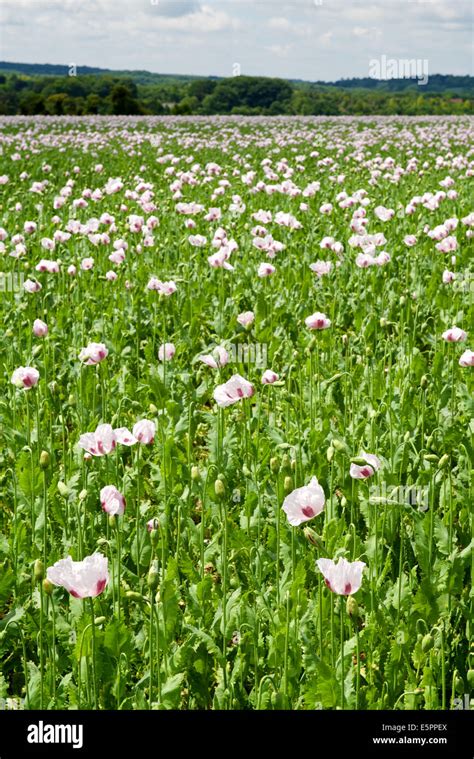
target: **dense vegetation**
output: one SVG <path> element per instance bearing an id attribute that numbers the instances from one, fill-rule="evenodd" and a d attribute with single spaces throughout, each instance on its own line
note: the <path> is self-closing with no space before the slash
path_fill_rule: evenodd
<path id="1" fill-rule="evenodd" d="M 420 87 L 415 79 L 398 79 L 383 81 L 368 78 L 340 80 L 334 83 L 290 81 L 266 77 L 237 76 L 223 79 L 154 74 L 147 72 L 118 72 L 82 67 L 72 76 L 67 66 L 0 63 L 0 114 L 8 115 L 21 114 L 77 115 L 92 114 L 112 115 L 213 114 L 274 115 L 346 115 L 395 114 L 414 115 L 471 113 L 474 106 L 472 77 L 431 75 L 427 84 Z"/>

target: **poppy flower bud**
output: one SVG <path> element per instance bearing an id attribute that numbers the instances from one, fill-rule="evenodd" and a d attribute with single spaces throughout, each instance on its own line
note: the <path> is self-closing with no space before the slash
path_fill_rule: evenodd
<path id="1" fill-rule="evenodd" d="M 225 486 L 223 481 L 219 479 L 216 479 L 214 486 L 215 494 L 218 498 L 220 498 L 224 496 L 225 492 Z"/>
<path id="2" fill-rule="evenodd" d="M 159 584 L 159 575 L 157 563 L 158 562 L 154 561 L 151 566 L 148 574 L 147 581 L 148 586 L 152 591 L 156 591 Z"/>
<path id="3" fill-rule="evenodd" d="M 439 469 L 443 469 L 448 463 L 450 458 L 449 454 L 444 454 L 440 459 L 438 463 L 438 467 Z"/>
<path id="4" fill-rule="evenodd" d="M 333 446 L 331 445 L 330 445 L 327 450 L 326 454 L 327 458 L 327 461 L 330 463 L 332 460 L 333 459 L 335 450 Z"/>
<path id="5" fill-rule="evenodd" d="M 70 394 L 68 398 L 68 404 L 71 406 L 75 406 L 76 404 L 76 400 L 74 395 Z"/>
<path id="6" fill-rule="evenodd" d="M 150 533 L 150 539 L 152 547 L 155 548 L 157 547 L 159 538 L 159 533 L 157 529 L 153 529 Z"/>
<path id="7" fill-rule="evenodd" d="M 293 472 L 296 471 L 296 461 L 294 458 L 291 462 L 291 469 Z"/>
<path id="8" fill-rule="evenodd" d="M 284 492 L 286 493 L 290 493 L 292 489 L 292 479 L 290 476 L 286 476 L 284 480 Z"/>
<path id="9" fill-rule="evenodd" d="M 69 489 L 65 483 L 61 481 L 59 481 L 57 485 L 58 492 L 59 492 L 61 496 L 66 497 L 69 495 Z"/>
<path id="10" fill-rule="evenodd" d="M 104 624 L 106 621 L 106 617 L 104 616 L 100 616 L 94 619 L 94 624 L 97 626 Z"/>
<path id="11" fill-rule="evenodd" d="M 275 474 L 278 473 L 280 465 L 279 466 L 279 461 L 277 457 L 272 457 L 270 460 L 270 466 L 271 472 Z"/>
<path id="12" fill-rule="evenodd" d="M 88 490 L 84 489 L 80 491 L 79 496 L 79 500 L 82 501 L 86 499 L 87 497 L 87 491 Z"/>
<path id="13" fill-rule="evenodd" d="M 320 537 L 314 530 L 309 527 L 306 527 L 302 530 L 305 536 L 312 545 L 313 545 L 324 552 L 324 546 Z"/>
<path id="14" fill-rule="evenodd" d="M 346 605 L 346 609 L 348 614 L 351 618 L 357 618 L 359 615 L 359 607 L 357 601 L 354 596 L 349 595 L 347 599 Z"/>
<path id="15" fill-rule="evenodd" d="M 388 322 L 386 318 L 382 317 L 381 317 L 379 322 L 381 327 L 383 328 L 383 327 L 387 326 Z"/>
<path id="16" fill-rule="evenodd" d="M 288 471 L 290 468 L 290 459 L 287 453 L 282 456 L 281 467 L 282 471 Z"/>
<path id="17" fill-rule="evenodd" d="M 54 380 L 50 382 L 48 386 L 50 391 L 52 395 L 54 395 L 58 392 L 59 388 L 59 384 Z"/>
<path id="18" fill-rule="evenodd" d="M 469 669 L 467 672 L 467 681 L 470 688 L 471 689 L 473 689 L 474 687 L 474 669 Z"/>
<path id="19" fill-rule="evenodd" d="M 50 456 L 48 452 L 44 450 L 43 450 L 40 455 L 40 466 L 43 470 L 48 468 L 50 463 Z"/>
<path id="20" fill-rule="evenodd" d="M 141 594 L 133 591 L 126 591 L 125 595 L 127 599 L 132 601 L 143 602 L 145 599 Z"/>
<path id="21" fill-rule="evenodd" d="M 437 462 L 438 460 L 438 456 L 434 454 L 426 454 L 422 457 L 426 460 L 430 462 Z"/>
<path id="22" fill-rule="evenodd" d="M 424 653 L 428 652 L 433 648 L 434 642 L 432 635 L 428 633 L 423 638 L 421 646 Z"/>
<path id="23" fill-rule="evenodd" d="M 399 299 L 399 303 L 400 305 L 404 305 L 406 302 L 406 297 L 403 295 L 401 295 Z"/>
<path id="24" fill-rule="evenodd" d="M 364 466 L 367 464 L 366 460 L 362 457 L 355 457 L 351 459 L 351 463 L 353 463 L 360 466 Z"/>
<path id="25" fill-rule="evenodd" d="M 200 480 L 200 475 L 199 468 L 196 466 L 192 466 L 191 471 L 191 478 L 193 481 L 197 481 Z"/>
<path id="26" fill-rule="evenodd" d="M 410 433 L 411 432 L 407 431 L 404 436 L 404 442 L 408 442 L 410 439 Z"/>
<path id="27" fill-rule="evenodd" d="M 51 596 L 54 588 L 54 585 L 46 578 L 45 577 L 42 584 L 43 590 L 47 595 Z"/>
<path id="28" fill-rule="evenodd" d="M 158 412 L 158 411 L 157 407 L 153 404 L 151 403 L 149 406 L 149 410 L 150 414 L 157 414 Z"/>
<path id="29" fill-rule="evenodd" d="M 342 441 L 338 439 L 334 438 L 331 443 L 332 447 L 337 451 L 341 452 L 345 450 L 346 450 L 346 446 L 343 441 Z"/>
<path id="30" fill-rule="evenodd" d="M 34 564 L 34 578 L 35 582 L 39 582 L 43 580 L 44 578 L 44 566 L 43 562 L 39 559 L 37 559 Z"/>
<path id="31" fill-rule="evenodd" d="M 96 543 L 98 547 L 101 547 L 108 544 L 108 541 L 104 538 L 99 538 Z"/>
<path id="32" fill-rule="evenodd" d="M 456 671 L 456 675 L 453 680 L 454 689 L 459 693 L 463 694 L 465 689 L 463 680 L 460 676 Z"/>
<path id="33" fill-rule="evenodd" d="M 344 496 L 343 495 L 340 502 L 343 509 L 344 508 L 347 506 L 347 498 Z"/>
<path id="34" fill-rule="evenodd" d="M 243 465 L 242 470 L 243 474 L 247 477 L 251 477 L 251 472 L 249 468 L 245 465 Z"/>
<path id="35" fill-rule="evenodd" d="M 428 379 L 426 375 L 423 375 L 421 378 L 420 383 L 420 387 L 422 388 L 426 388 L 428 384 Z"/>

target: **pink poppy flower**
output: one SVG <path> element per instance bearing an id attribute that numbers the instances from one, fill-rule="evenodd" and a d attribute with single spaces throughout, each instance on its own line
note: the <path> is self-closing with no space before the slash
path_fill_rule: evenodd
<path id="1" fill-rule="evenodd" d="M 108 350 L 104 344 L 92 342 L 86 347 L 82 349 L 79 355 L 79 360 L 88 365 L 95 365 L 99 363 L 108 356 Z"/>
<path id="2" fill-rule="evenodd" d="M 274 266 L 269 263 L 264 262 L 259 265 L 258 269 L 257 274 L 260 278 L 263 278 L 271 275 L 275 273 L 276 269 Z"/>
<path id="3" fill-rule="evenodd" d="M 313 476 L 308 486 L 297 488 L 290 493 L 284 500 L 282 508 L 286 514 L 290 525 L 297 526 L 312 519 L 323 511 L 325 502 L 325 494 L 316 477 Z"/>
<path id="4" fill-rule="evenodd" d="M 157 530 L 159 527 L 159 522 L 158 518 L 154 517 L 148 521 L 146 525 L 148 533 L 149 532 L 153 530 Z"/>
<path id="5" fill-rule="evenodd" d="M 75 598 L 95 597 L 102 593 L 109 580 L 107 557 L 98 552 L 78 562 L 72 560 L 71 556 L 58 561 L 52 566 L 47 568 L 47 579 L 56 586 L 62 586 Z"/>
<path id="6" fill-rule="evenodd" d="M 42 285 L 38 282 L 34 280 L 27 279 L 23 284 L 23 288 L 28 292 L 30 293 L 34 293 L 39 291 L 42 289 Z"/>
<path id="7" fill-rule="evenodd" d="M 177 287 L 174 281 L 169 281 L 163 282 L 155 277 L 152 277 L 149 281 L 147 285 L 147 289 L 153 290 L 157 290 L 160 295 L 170 296 L 172 294 L 177 291 Z"/>
<path id="8" fill-rule="evenodd" d="M 134 425 L 133 430 L 133 434 L 136 439 L 140 443 L 147 445 L 153 443 L 155 435 L 155 424 L 149 420 L 144 419 L 139 421 Z"/>
<path id="9" fill-rule="evenodd" d="M 100 494 L 100 501 L 103 510 L 110 515 L 123 515 L 126 506 L 126 502 L 124 497 L 116 487 L 112 485 L 108 485 L 101 489 Z"/>
<path id="10" fill-rule="evenodd" d="M 100 424 L 94 433 L 86 433 L 81 435 L 78 443 L 79 447 L 83 449 L 89 454 L 93 456 L 101 456 L 109 454 L 116 447 L 116 439 L 114 431 L 110 424 Z"/>
<path id="11" fill-rule="evenodd" d="M 456 276 L 455 273 L 448 270 L 445 270 L 442 275 L 442 281 L 444 284 L 448 284 L 452 283 L 455 279 Z"/>
<path id="12" fill-rule="evenodd" d="M 208 257 L 208 262 L 212 268 L 223 268 L 230 271 L 234 271 L 234 267 L 228 262 L 229 253 L 224 246 L 216 253 Z"/>
<path id="13" fill-rule="evenodd" d="M 316 312 L 305 319 L 305 323 L 308 329 L 315 330 L 322 330 L 330 327 L 331 323 L 330 319 L 326 317 L 325 313 Z"/>
<path id="14" fill-rule="evenodd" d="M 279 375 L 273 371 L 271 370 L 266 370 L 263 374 L 261 380 L 262 384 L 272 384 L 277 381 L 278 381 L 279 377 Z"/>
<path id="15" fill-rule="evenodd" d="M 226 349 L 221 346 L 219 346 L 214 349 L 213 354 L 206 354 L 199 357 L 199 360 L 211 368 L 216 369 L 226 365 L 229 361 L 229 355 Z"/>
<path id="16" fill-rule="evenodd" d="M 85 271 L 87 270 L 91 270 L 93 268 L 94 264 L 94 259 L 90 257 L 86 257 L 88 258 L 84 258 L 81 262 L 81 269 Z"/>
<path id="17" fill-rule="evenodd" d="M 367 462 L 366 465 L 360 466 L 354 463 L 351 463 L 350 470 L 350 476 L 354 479 L 366 479 L 374 475 L 375 471 L 379 470 L 381 466 L 381 463 L 377 456 L 363 452 L 360 457 Z"/>
<path id="18" fill-rule="evenodd" d="M 459 365 L 463 367 L 465 367 L 474 366 L 474 352 L 470 350 L 466 350 L 461 356 L 459 360 Z"/>
<path id="19" fill-rule="evenodd" d="M 129 446 L 136 444 L 138 441 L 130 431 L 125 427 L 123 427 L 114 429 L 114 435 L 117 443 Z"/>
<path id="20" fill-rule="evenodd" d="M 309 268 L 320 278 L 324 275 L 328 274 L 332 268 L 332 262 L 319 260 L 314 263 L 310 264 Z"/>
<path id="21" fill-rule="evenodd" d="M 232 376 L 230 380 L 223 384 L 216 387 L 214 391 L 213 396 L 220 407 L 227 407 L 239 401 L 244 398 L 252 397 L 254 393 L 254 388 L 252 384 L 238 374 Z"/>
<path id="22" fill-rule="evenodd" d="M 39 371 L 32 367 L 20 367 L 15 369 L 11 378 L 11 383 L 20 388 L 27 390 L 32 388 L 39 381 Z"/>
<path id="23" fill-rule="evenodd" d="M 163 360 L 170 361 L 174 357 L 176 350 L 174 344 L 170 343 L 166 343 L 159 346 L 158 357 L 160 361 L 165 361 Z"/>
<path id="24" fill-rule="evenodd" d="M 341 595 L 350 595 L 355 593 L 360 589 L 362 581 L 362 573 L 366 565 L 364 562 L 359 561 L 353 562 L 349 562 L 344 558 L 340 558 L 337 563 L 329 559 L 319 559 L 316 563 L 324 577 L 325 583 L 330 590 L 335 593 Z"/>
<path id="25" fill-rule="evenodd" d="M 33 332 L 36 337 L 45 337 L 48 333 L 48 327 L 46 323 L 39 319 L 36 319 L 33 324 Z"/>
<path id="26" fill-rule="evenodd" d="M 250 326 L 254 322 L 255 318 L 255 316 L 253 312 L 249 311 L 241 313 L 237 316 L 237 320 L 240 324 L 246 328 Z"/>
<path id="27" fill-rule="evenodd" d="M 452 328 L 442 333 L 442 338 L 449 342 L 461 342 L 465 341 L 467 337 L 467 333 L 461 329 L 454 325 Z"/>

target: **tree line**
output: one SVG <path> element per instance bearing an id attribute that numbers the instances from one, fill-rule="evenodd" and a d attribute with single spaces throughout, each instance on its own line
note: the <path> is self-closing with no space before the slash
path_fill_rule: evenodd
<path id="1" fill-rule="evenodd" d="M 416 81 L 394 90 L 393 82 L 379 82 L 379 86 L 368 86 L 369 80 L 342 80 L 334 84 L 298 82 L 266 77 L 236 76 L 228 78 L 195 78 L 159 76 L 136 80 L 130 76 L 107 74 L 79 74 L 75 76 L 36 75 L 4 70 L 0 75 L 0 114 L 5 115 L 80 115 L 93 114 L 116 115 L 197 115 L 228 114 L 262 115 L 391 115 L 469 114 L 473 112 L 473 99 L 472 77 L 444 77 L 437 75 L 428 87 L 418 86 Z"/>

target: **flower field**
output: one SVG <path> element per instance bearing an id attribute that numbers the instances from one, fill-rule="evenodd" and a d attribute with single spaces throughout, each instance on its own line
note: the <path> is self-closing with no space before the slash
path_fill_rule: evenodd
<path id="1" fill-rule="evenodd" d="M 474 683 L 472 632 L 473 291 L 473 120 L 467 117 L 304 118 L 2 117 L 0 123 L 1 380 L 0 559 L 0 697 L 9 709 L 407 710 L 467 708 Z"/>

